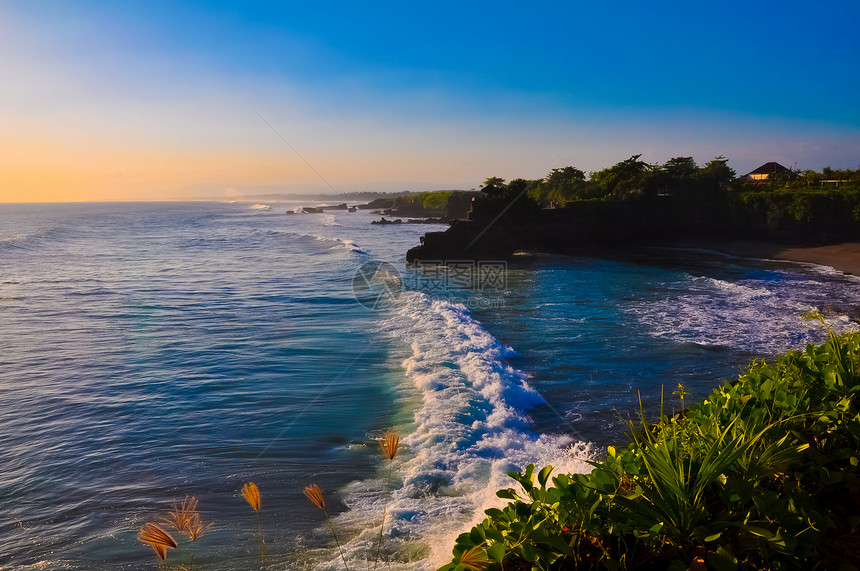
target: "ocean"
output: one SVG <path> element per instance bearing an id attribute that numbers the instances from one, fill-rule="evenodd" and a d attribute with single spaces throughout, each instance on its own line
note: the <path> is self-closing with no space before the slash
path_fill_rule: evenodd
<path id="1" fill-rule="evenodd" d="M 382 558 L 393 569 L 432 569 L 449 560 L 454 538 L 481 518 L 482 510 L 499 503 L 494 490 L 512 485 L 505 472 L 531 462 L 581 472 L 611 444 L 625 443 L 626 422 L 637 415 L 640 397 L 647 411 L 678 407 L 677 385 L 682 382 L 694 403 L 724 380 L 732 380 L 753 359 L 764 359 L 824 338 L 819 326 L 801 315 L 816 309 L 837 329 L 851 327 L 860 316 L 860 279 L 826 267 L 730 257 L 707 251 L 639 249 L 591 258 L 520 253 L 507 262 L 431 264 L 406 269 L 403 255 L 426 232 L 443 228 L 424 224 L 370 225 L 375 216 L 367 211 L 285 215 L 299 203 L 217 203 L 0 204 L 0 506 L 0 569 L 155 569 L 155 552 L 135 539 L 141 526 L 164 516 L 176 500 L 195 495 L 207 532 L 169 554 L 168 561 L 211 570 L 259 569 L 259 532 L 264 533 L 267 569 L 334 569 L 343 567 L 320 512 L 303 496 L 303 487 L 316 482 L 323 490 L 351 568 L 364 568 L 375 556 L 389 467 L 377 441 L 390 428 L 402 435 L 401 449 L 392 463 Z M 256 514 L 240 495 L 245 482 L 257 483 L 263 500 Z"/>

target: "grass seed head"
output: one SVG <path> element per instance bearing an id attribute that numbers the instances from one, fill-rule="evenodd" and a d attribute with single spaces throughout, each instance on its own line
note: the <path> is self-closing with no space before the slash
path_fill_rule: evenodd
<path id="1" fill-rule="evenodd" d="M 200 520 L 199 514 L 195 512 L 192 517 L 188 525 L 187 530 L 189 537 L 189 541 L 194 541 L 202 535 L 211 524 L 203 525 Z"/>
<path id="2" fill-rule="evenodd" d="M 198 501 L 195 497 L 186 496 L 182 501 L 181 505 L 174 501 L 174 508 L 164 520 L 180 531 L 184 531 L 190 523 L 194 514 L 196 513 Z"/>
<path id="3" fill-rule="evenodd" d="M 380 443 L 384 456 L 389 460 L 393 460 L 396 456 L 399 446 L 399 435 L 393 431 L 387 431 Z"/>
<path id="4" fill-rule="evenodd" d="M 261 499 L 258 487 L 252 482 L 250 482 L 245 484 L 242 490 L 242 494 L 254 510 L 258 511 L 260 508 Z"/>
<path id="5" fill-rule="evenodd" d="M 139 532 L 138 540 L 151 546 L 155 551 L 158 557 L 162 560 L 166 559 L 168 548 L 176 548 L 177 544 L 170 534 L 156 524 L 149 522 Z"/>
<path id="6" fill-rule="evenodd" d="M 466 569 L 472 571 L 482 571 L 488 567 L 488 560 L 485 552 L 480 546 L 475 546 L 462 553 L 460 560 L 460 565 Z"/>
<path id="7" fill-rule="evenodd" d="M 315 505 L 320 509 L 325 509 L 325 503 L 323 495 L 321 490 L 317 484 L 312 484 L 305 487 L 304 492 L 305 496 Z"/>

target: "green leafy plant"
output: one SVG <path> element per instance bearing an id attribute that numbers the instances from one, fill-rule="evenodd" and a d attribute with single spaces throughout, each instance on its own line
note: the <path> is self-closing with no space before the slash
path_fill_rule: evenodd
<path id="1" fill-rule="evenodd" d="M 552 467 L 508 473 L 519 487 L 500 490 L 496 495 L 509 501 L 506 507 L 486 510 L 486 519 L 456 539 L 452 561 L 440 569 L 450 571 L 469 568 L 476 550 L 487 555 L 486 568 L 523 569 L 728 569 L 860 568 L 860 413 L 860 334 L 828 332 L 827 342 L 788 353 L 771 364 L 755 361 L 737 381 L 718 386 L 704 402 L 684 410 L 685 387 L 677 385 L 683 411 L 664 416 L 662 403 L 658 422 L 648 425 L 640 403 L 641 426 L 630 425 L 631 442 L 623 449 L 609 447 L 606 458 L 593 464 L 589 474 L 559 474 L 550 479 Z"/>

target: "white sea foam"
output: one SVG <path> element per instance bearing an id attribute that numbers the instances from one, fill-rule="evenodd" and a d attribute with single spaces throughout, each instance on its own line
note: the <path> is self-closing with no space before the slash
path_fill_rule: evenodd
<path id="1" fill-rule="evenodd" d="M 411 355 L 402 363 L 407 391 L 415 397 L 414 422 L 403 442 L 404 453 L 395 462 L 396 485 L 390 501 L 385 544 L 400 568 L 422 569 L 435 568 L 450 559 L 454 537 L 485 517 L 482 510 L 506 503 L 495 496 L 495 490 L 516 484 L 505 473 L 532 463 L 555 466 L 560 472 L 588 471 L 589 446 L 563 436 L 537 435 L 530 430 L 531 422 L 525 411 L 544 400 L 528 383 L 526 375 L 507 364 L 504 358 L 514 354 L 512 349 L 501 344 L 474 320 L 463 305 L 431 299 L 423 293 L 407 292 L 399 299 L 395 317 L 383 323 L 382 330 L 411 347 Z M 371 556 L 377 531 L 367 526 L 378 525 L 383 499 L 381 480 L 356 482 L 347 488 L 345 500 L 351 509 L 338 517 L 339 524 L 353 535 L 345 549 L 357 563 Z"/>
<path id="2" fill-rule="evenodd" d="M 370 254 L 361 248 L 357 243 L 351 240 L 334 237 L 329 237 L 318 235 L 312 235 L 316 240 L 331 243 L 332 248 L 344 249 L 357 254 L 366 255 Z"/>
<path id="3" fill-rule="evenodd" d="M 355 253 L 359 254 L 368 255 L 368 253 L 352 240 L 343 239 L 339 241 L 344 247 Z"/>
<path id="4" fill-rule="evenodd" d="M 255 204 L 250 207 L 250 208 L 254 210 L 259 210 L 263 211 L 272 209 L 270 205 L 262 204 Z"/>
<path id="5" fill-rule="evenodd" d="M 860 288 L 847 288 L 831 279 L 837 276 L 818 266 L 805 275 L 781 270 L 768 272 L 759 277 L 732 282 L 701 276 L 691 276 L 685 281 L 670 284 L 667 289 L 661 289 L 658 298 L 638 299 L 629 303 L 625 310 L 636 315 L 641 323 L 650 328 L 652 336 L 703 345 L 724 346 L 761 354 L 782 352 L 787 346 L 801 348 L 808 343 L 821 341 L 822 333 L 818 322 L 803 320 L 803 314 L 810 311 L 820 311 L 831 326 L 838 330 L 850 328 L 860 307 Z M 844 281 L 853 281 L 852 276 L 843 275 Z"/>
<path id="6" fill-rule="evenodd" d="M 326 213 L 319 215 L 319 218 L 322 223 L 322 225 L 331 227 L 336 226 L 341 226 L 337 222 L 334 214 Z"/>

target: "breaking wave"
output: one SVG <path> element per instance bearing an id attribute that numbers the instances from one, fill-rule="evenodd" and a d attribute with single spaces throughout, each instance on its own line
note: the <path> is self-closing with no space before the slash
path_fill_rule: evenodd
<path id="1" fill-rule="evenodd" d="M 411 354 L 402 362 L 405 388 L 414 398 L 414 420 L 402 442 L 404 451 L 395 464 L 397 484 L 393 486 L 385 532 L 387 555 L 399 568 L 422 569 L 436 567 L 449 560 L 454 538 L 482 518 L 484 509 L 505 504 L 494 492 L 513 484 L 506 471 L 523 468 L 528 463 L 551 464 L 564 473 L 589 471 L 590 445 L 562 436 L 532 433 L 528 409 L 545 401 L 528 383 L 527 375 L 507 364 L 506 358 L 515 353 L 488 333 L 463 305 L 434 299 L 420 292 L 405 292 L 398 302 L 394 317 L 382 322 L 381 330 L 411 348 Z M 376 480 L 356 482 L 347 487 L 345 497 L 350 510 L 338 516 L 338 523 L 354 537 L 345 546 L 348 556 L 359 562 L 372 557 L 383 500 L 383 477 Z"/>

